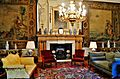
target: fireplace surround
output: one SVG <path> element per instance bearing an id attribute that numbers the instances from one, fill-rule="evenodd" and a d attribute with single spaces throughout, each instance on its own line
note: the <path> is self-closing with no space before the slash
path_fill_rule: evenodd
<path id="1" fill-rule="evenodd" d="M 82 49 L 82 44 L 84 35 L 66 35 L 62 34 L 52 35 L 38 35 L 40 34 L 37 35 L 38 39 L 38 52 L 40 53 L 38 53 L 41 57 L 41 51 L 44 50 L 50 50 L 50 44 L 66 44 L 71 43 L 72 45 L 72 56 L 74 53 L 76 48 L 77 49 Z M 66 61 L 68 60 L 64 60 L 64 62 Z M 42 57 L 38 58 L 41 59 L 41 58 Z M 62 61 L 61 59 L 60 61 Z"/>
<path id="2" fill-rule="evenodd" d="M 46 46 L 48 51 L 49 50 L 54 50 L 55 51 L 54 56 L 55 56 L 57 61 L 59 62 L 60 61 L 71 61 L 72 55 L 74 54 L 75 50 L 75 41 L 70 41 L 66 40 L 66 41 L 61 40 L 55 41 L 56 40 L 52 41 L 47 41 Z M 68 54 L 67 51 L 70 51 Z"/>

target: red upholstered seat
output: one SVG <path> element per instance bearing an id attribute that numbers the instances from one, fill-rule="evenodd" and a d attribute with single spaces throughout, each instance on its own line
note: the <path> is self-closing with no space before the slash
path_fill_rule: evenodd
<path id="1" fill-rule="evenodd" d="M 75 54 L 74 54 L 72 59 L 71 64 L 73 64 L 73 62 L 82 62 L 84 66 L 84 50 L 75 50 Z"/>
<path id="2" fill-rule="evenodd" d="M 54 55 L 53 55 L 51 50 L 43 50 L 41 51 L 42 63 L 44 68 L 46 63 L 50 63 L 52 66 L 52 62 L 53 64 L 54 62 L 57 67 L 57 63 L 55 59 Z"/>

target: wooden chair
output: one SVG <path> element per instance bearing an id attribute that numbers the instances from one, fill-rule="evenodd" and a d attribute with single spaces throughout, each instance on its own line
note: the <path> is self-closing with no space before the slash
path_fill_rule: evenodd
<path id="1" fill-rule="evenodd" d="M 55 58 L 54 55 L 53 55 L 51 50 L 43 50 L 42 52 L 41 50 L 42 63 L 43 68 L 45 68 L 45 64 L 48 63 L 50 63 L 52 66 L 52 62 L 53 64 L 54 62 L 57 67 L 57 63 Z"/>
<path id="2" fill-rule="evenodd" d="M 74 64 L 72 63 L 78 62 L 82 62 L 84 67 L 84 50 L 75 50 L 75 54 L 73 56 L 71 63 L 72 66 Z"/>

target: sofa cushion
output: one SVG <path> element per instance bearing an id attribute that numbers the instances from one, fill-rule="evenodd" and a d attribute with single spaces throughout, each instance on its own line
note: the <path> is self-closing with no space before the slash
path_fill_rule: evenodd
<path id="1" fill-rule="evenodd" d="M 12 64 L 13 65 L 20 65 L 21 63 L 20 62 L 20 58 L 18 54 L 9 54 L 7 57 L 2 59 L 4 66 L 8 66 Z"/>
<path id="2" fill-rule="evenodd" d="M 120 58 L 114 58 L 114 61 L 120 61 Z"/>
<path id="3" fill-rule="evenodd" d="M 34 57 L 21 57 L 21 64 L 24 65 L 33 65 L 34 63 Z"/>
<path id="4" fill-rule="evenodd" d="M 95 52 L 97 53 L 90 53 L 90 56 L 95 57 L 105 56 L 105 53 L 101 53 Z"/>
<path id="5" fill-rule="evenodd" d="M 116 52 L 114 56 L 116 58 L 120 58 L 120 52 Z"/>
<path id="6" fill-rule="evenodd" d="M 106 53 L 102 53 L 98 52 L 100 53 L 97 52 L 95 53 L 90 53 L 89 56 L 90 54 L 90 59 L 93 60 L 105 60 L 106 59 L 105 54 Z"/>
<path id="7" fill-rule="evenodd" d="M 105 60 L 107 58 L 105 56 L 102 56 L 98 57 L 91 57 L 91 60 Z"/>
<path id="8" fill-rule="evenodd" d="M 105 60 L 106 61 L 93 61 L 94 63 L 95 64 L 100 67 L 104 69 L 106 69 L 110 71 L 111 71 L 111 68 L 109 66 L 109 62 Z"/>
<path id="9" fill-rule="evenodd" d="M 114 55 L 116 55 L 112 52 L 108 52 L 107 54 L 106 52 L 106 60 L 111 61 L 115 60 L 114 59 Z"/>

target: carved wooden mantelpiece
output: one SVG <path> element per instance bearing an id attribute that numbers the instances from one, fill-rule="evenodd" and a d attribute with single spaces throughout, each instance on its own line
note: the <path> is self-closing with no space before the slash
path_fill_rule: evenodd
<path id="1" fill-rule="evenodd" d="M 75 41 L 75 49 L 82 49 L 82 44 L 84 35 L 64 35 L 58 34 L 56 35 L 36 35 L 38 36 L 38 40 L 39 44 L 38 42 L 39 47 L 37 48 L 39 48 L 39 52 L 42 50 L 46 50 L 46 43 L 47 41 L 51 41 L 54 40 L 52 41 L 61 40 L 67 40 L 71 41 L 69 40 Z"/>

